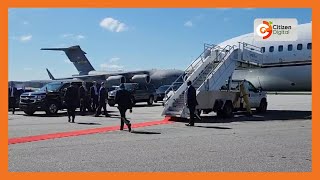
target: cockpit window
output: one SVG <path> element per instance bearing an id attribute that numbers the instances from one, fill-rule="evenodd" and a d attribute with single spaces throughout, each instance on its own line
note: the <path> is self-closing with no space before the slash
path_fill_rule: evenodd
<path id="1" fill-rule="evenodd" d="M 288 51 L 292 51 L 293 47 L 292 43 L 291 45 L 290 43 L 288 46 Z"/>
<path id="2" fill-rule="evenodd" d="M 273 52 L 274 50 L 274 46 L 270 46 L 269 48 L 269 52 Z"/>
<path id="3" fill-rule="evenodd" d="M 297 46 L 297 50 L 302 50 L 303 46 L 302 44 L 298 44 Z"/>
<path id="4" fill-rule="evenodd" d="M 279 45 L 278 47 L 278 51 L 281 52 L 283 51 L 283 45 Z"/>
<path id="5" fill-rule="evenodd" d="M 307 45 L 307 49 L 312 49 L 312 43 L 308 43 Z"/>

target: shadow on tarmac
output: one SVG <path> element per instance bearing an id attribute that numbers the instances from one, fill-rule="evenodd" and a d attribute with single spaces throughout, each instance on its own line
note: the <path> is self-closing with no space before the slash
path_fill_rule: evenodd
<path id="1" fill-rule="evenodd" d="M 310 111 L 306 111 L 286 110 L 269 110 L 265 113 L 259 113 L 253 112 L 253 116 L 252 117 L 246 116 L 246 112 L 238 112 L 234 113 L 234 117 L 232 118 L 223 118 L 215 116 L 201 116 L 201 121 L 196 119 L 195 123 L 227 123 L 234 122 L 255 121 L 267 121 L 280 120 L 284 121 L 291 120 L 311 120 L 311 116 L 312 112 Z M 184 118 L 176 118 L 178 119 L 174 119 L 174 121 L 179 122 L 188 122 L 188 120 Z"/>
<path id="2" fill-rule="evenodd" d="M 147 107 L 158 106 L 162 106 L 162 104 L 155 104 L 149 105 L 145 103 L 141 104 L 136 104 L 132 107 L 134 108 L 132 109 L 142 107 Z"/>
<path id="3" fill-rule="evenodd" d="M 84 125 L 102 125 L 99 123 L 77 123 L 75 124 Z"/>
<path id="4" fill-rule="evenodd" d="M 140 131 L 132 130 L 132 132 L 130 133 L 137 134 L 162 134 L 158 132 L 144 131 Z"/>
<path id="5" fill-rule="evenodd" d="M 231 129 L 233 128 L 226 127 L 212 126 L 201 126 L 195 125 L 194 127 L 208 128 L 217 129 L 224 129 L 222 130 Z M 198 123 L 198 122 L 197 121 L 197 123 Z"/>

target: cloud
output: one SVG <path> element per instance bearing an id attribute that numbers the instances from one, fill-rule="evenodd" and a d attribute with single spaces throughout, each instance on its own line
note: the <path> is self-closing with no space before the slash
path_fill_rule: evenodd
<path id="1" fill-rule="evenodd" d="M 114 64 L 104 63 L 102 64 L 100 64 L 100 66 L 103 70 L 107 70 L 116 71 L 123 70 L 123 66 Z"/>
<path id="2" fill-rule="evenodd" d="M 184 26 L 188 27 L 192 27 L 193 25 L 192 21 L 190 20 L 186 22 L 185 22 Z"/>
<path id="3" fill-rule="evenodd" d="M 100 22 L 100 26 L 103 28 L 112 32 L 120 32 L 127 31 L 128 29 L 127 25 L 117 20 L 110 17 L 108 17 L 104 19 Z"/>
<path id="4" fill-rule="evenodd" d="M 119 57 L 114 57 L 110 59 L 109 59 L 107 63 L 100 64 L 100 66 L 102 70 L 113 71 L 119 71 L 123 70 L 124 66 L 118 64 L 118 63 L 120 59 Z"/>
<path id="5" fill-rule="evenodd" d="M 79 39 L 84 39 L 86 37 L 82 35 L 78 35 L 77 34 L 76 39 L 81 40 Z"/>
<path id="6" fill-rule="evenodd" d="M 109 62 L 112 63 L 113 63 L 117 62 L 121 59 L 117 57 L 114 57 L 110 59 Z"/>
<path id="7" fill-rule="evenodd" d="M 62 38 L 70 39 L 77 40 L 85 39 L 85 36 L 80 34 L 76 35 L 78 34 L 74 34 L 69 33 L 61 35 Z"/>
<path id="8" fill-rule="evenodd" d="M 23 35 L 19 37 L 19 40 L 22 42 L 26 42 L 31 40 L 32 39 L 32 35 Z"/>

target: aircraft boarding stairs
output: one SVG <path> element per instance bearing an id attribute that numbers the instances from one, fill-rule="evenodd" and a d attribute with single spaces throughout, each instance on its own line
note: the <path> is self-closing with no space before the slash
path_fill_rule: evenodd
<path id="1" fill-rule="evenodd" d="M 187 81 L 191 81 L 193 86 L 197 90 L 197 94 L 201 91 L 206 91 L 219 90 L 226 82 L 232 74 L 237 67 L 257 67 L 261 61 L 262 56 L 260 48 L 255 46 L 244 43 L 239 43 L 239 45 L 229 46 L 228 44 L 226 47 L 222 48 L 218 46 L 205 44 L 204 50 L 196 60 L 194 60 L 180 77 L 174 82 L 172 84 L 165 93 L 166 100 L 164 104 L 164 108 L 162 115 L 177 117 L 183 117 L 185 118 L 189 116 L 189 111 L 185 104 L 186 100 L 185 93 L 186 88 L 187 90 Z M 183 82 L 183 83 L 176 91 L 172 91 L 174 85 Z"/>

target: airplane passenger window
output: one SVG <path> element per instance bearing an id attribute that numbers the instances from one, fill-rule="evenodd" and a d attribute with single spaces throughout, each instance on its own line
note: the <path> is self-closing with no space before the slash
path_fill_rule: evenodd
<path id="1" fill-rule="evenodd" d="M 297 50 L 302 50 L 302 46 L 303 48 L 302 44 L 298 44 L 297 46 Z"/>
<path id="2" fill-rule="evenodd" d="M 308 43 L 307 45 L 307 49 L 312 49 L 312 43 Z"/>
<path id="3" fill-rule="evenodd" d="M 292 51 L 293 47 L 292 43 L 291 45 L 290 43 L 288 46 L 288 51 Z"/>
<path id="4" fill-rule="evenodd" d="M 265 47 L 262 47 L 261 50 L 262 53 L 266 52 L 265 51 Z"/>
<path id="5" fill-rule="evenodd" d="M 283 51 L 283 45 L 279 45 L 278 47 L 278 51 L 281 52 Z"/>
<path id="6" fill-rule="evenodd" d="M 269 52 L 273 52 L 274 50 L 274 46 L 270 46 L 269 48 Z"/>

